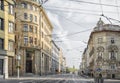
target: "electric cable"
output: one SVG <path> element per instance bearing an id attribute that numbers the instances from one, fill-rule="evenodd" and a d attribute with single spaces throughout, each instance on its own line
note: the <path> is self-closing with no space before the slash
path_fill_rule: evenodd
<path id="1" fill-rule="evenodd" d="M 100 5 L 113 7 L 120 7 L 120 6 L 113 5 L 107 4 L 103 4 L 91 2 L 84 1 L 76 0 L 68 0 L 70 1 L 83 3 L 91 4 Z"/>

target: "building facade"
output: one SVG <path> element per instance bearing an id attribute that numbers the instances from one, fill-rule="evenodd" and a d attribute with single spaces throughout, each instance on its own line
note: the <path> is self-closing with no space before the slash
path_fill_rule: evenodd
<path id="1" fill-rule="evenodd" d="M 108 24 L 104 24 L 104 22 L 100 19 L 97 24 L 97 25 L 94 29 L 90 36 L 88 43 L 87 54 L 88 52 L 87 56 L 89 60 L 88 59 L 89 64 L 87 68 L 90 70 L 91 75 L 96 76 L 100 75 L 101 73 L 104 78 L 120 78 L 120 70 L 119 72 L 120 68 L 120 42 L 119 44 L 120 38 L 120 26 L 116 25 Z"/>
<path id="2" fill-rule="evenodd" d="M 39 2 L 39 0 L 16 0 L 16 5 L 17 3 L 15 10 L 15 41 L 16 39 L 15 46 L 15 55 L 16 55 L 14 59 L 15 62 L 14 67 L 14 74 L 17 74 L 17 68 L 20 68 L 20 75 L 26 75 L 30 73 L 30 74 L 41 75 L 47 74 L 51 72 L 50 70 L 51 58 L 51 48 L 52 50 L 51 43 L 51 36 L 49 36 L 52 32 L 53 27 L 52 26 L 44 10 Z M 18 58 L 16 57 L 20 56 L 20 60 L 19 61 L 15 58 Z M 17 63 L 19 62 L 19 66 Z"/>
<path id="3" fill-rule="evenodd" d="M 55 43 L 56 42 L 52 41 L 52 67 L 51 68 L 52 74 L 54 74 L 58 73 L 59 65 L 59 53 L 60 49 L 59 48 Z"/>
<path id="4" fill-rule="evenodd" d="M 14 21 L 15 23 L 14 17 L 14 13 L 13 9 L 14 3 L 12 0 L 0 0 L 0 76 L 4 77 L 3 76 L 5 77 L 3 78 L 8 78 L 8 76 L 12 74 L 13 70 L 13 65 L 14 49 L 14 41 L 15 43 L 14 36 L 15 36 L 14 33 Z M 8 65 L 9 62 L 11 65 Z"/>

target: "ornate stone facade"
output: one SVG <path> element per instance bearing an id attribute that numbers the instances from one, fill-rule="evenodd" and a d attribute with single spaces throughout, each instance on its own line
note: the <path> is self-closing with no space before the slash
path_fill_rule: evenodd
<path id="1" fill-rule="evenodd" d="M 120 26 L 116 25 L 108 24 L 104 24 L 104 22 L 100 19 L 97 24 L 97 25 L 91 33 L 88 43 L 88 47 L 86 48 L 89 50 L 85 51 L 89 54 L 86 55 L 89 60 L 88 59 L 89 64 L 87 68 L 90 70 L 91 75 L 96 76 L 101 73 L 104 78 L 120 78 L 120 70 L 119 72 L 120 68 L 120 42 L 119 44 L 120 38 Z"/>

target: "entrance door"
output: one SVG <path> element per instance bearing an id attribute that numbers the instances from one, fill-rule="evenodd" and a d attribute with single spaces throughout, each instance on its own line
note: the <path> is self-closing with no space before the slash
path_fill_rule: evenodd
<path id="1" fill-rule="evenodd" d="M 112 78 L 115 78 L 115 74 L 112 74 Z"/>
<path id="2" fill-rule="evenodd" d="M 3 59 L 0 59 L 0 75 L 3 75 Z"/>
<path id="3" fill-rule="evenodd" d="M 26 63 L 26 73 L 32 73 L 32 60 L 27 60 Z"/>

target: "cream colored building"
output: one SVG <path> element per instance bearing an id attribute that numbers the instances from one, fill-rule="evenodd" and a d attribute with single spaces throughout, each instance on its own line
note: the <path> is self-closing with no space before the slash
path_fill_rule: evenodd
<path id="1" fill-rule="evenodd" d="M 105 24 L 104 23 L 101 19 L 100 19 L 97 24 L 97 25 L 91 33 L 88 43 L 88 51 L 87 49 L 88 54 L 87 54 L 89 61 L 88 59 L 89 64 L 88 67 L 90 71 L 91 75 L 96 76 L 100 75 L 101 73 L 104 78 L 120 78 L 120 41 L 119 43 L 120 39 L 120 27 L 119 25 Z"/>
<path id="2" fill-rule="evenodd" d="M 57 74 L 59 69 L 59 55 L 60 51 L 59 53 L 60 49 L 59 48 L 53 40 L 52 42 L 52 59 L 51 70 L 52 74 Z"/>
<path id="3" fill-rule="evenodd" d="M 20 56 L 20 75 L 34 74 L 39 75 L 47 74 L 51 72 L 50 70 L 51 58 L 51 35 L 53 27 L 52 26 L 44 10 L 39 2 L 39 0 L 16 0 L 16 5 L 17 3 L 15 10 L 16 23 L 15 26 L 15 32 L 16 36 L 15 37 L 16 41 L 15 52 L 16 54 L 14 68 L 14 74 L 18 73 L 17 72 L 17 68 L 15 67 L 19 67 L 17 63 L 19 62 L 16 59 L 17 56 Z"/>
<path id="4" fill-rule="evenodd" d="M 59 68 L 58 72 L 61 73 L 62 72 L 62 68 L 63 64 L 62 65 L 63 59 L 63 54 L 62 49 L 60 49 L 59 54 Z"/>
<path id="5" fill-rule="evenodd" d="M 49 20 L 43 8 L 42 8 L 40 12 L 41 17 L 40 18 L 41 22 L 40 20 L 41 30 L 40 31 L 41 37 L 40 41 L 41 49 L 41 61 L 42 65 L 41 63 L 42 68 L 41 66 L 42 70 L 41 68 L 41 74 L 50 74 L 51 72 L 51 66 L 52 60 L 51 62 L 52 58 L 51 60 L 52 56 L 52 41 L 51 43 L 52 39 L 52 32 L 53 28 L 50 21 Z"/>
<path id="6" fill-rule="evenodd" d="M 63 73 L 66 73 L 66 59 L 67 58 L 63 57 L 63 60 L 62 65 L 63 63 L 62 69 Z"/>
<path id="7" fill-rule="evenodd" d="M 58 72 L 61 73 L 66 72 L 66 59 L 63 55 L 63 53 L 62 49 L 60 49 L 59 54 L 59 68 Z"/>
<path id="8" fill-rule="evenodd" d="M 13 65 L 14 49 L 14 40 L 15 42 L 14 38 L 15 34 L 14 36 L 14 13 L 13 8 L 14 2 L 11 0 L 1 0 L 0 3 L 0 77 L 8 78 L 8 76 L 12 74 L 13 70 Z M 9 63 L 10 65 L 7 64 Z M 12 72 L 9 72 L 10 71 Z"/>

